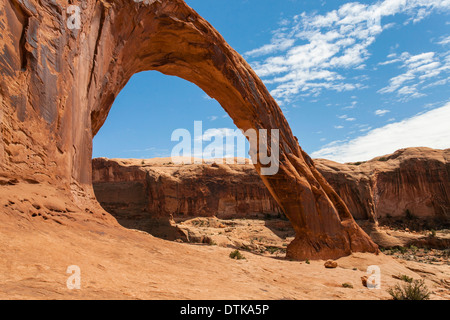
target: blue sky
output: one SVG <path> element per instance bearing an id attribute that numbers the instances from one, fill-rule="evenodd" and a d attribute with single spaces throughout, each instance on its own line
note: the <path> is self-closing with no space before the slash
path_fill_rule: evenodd
<path id="1" fill-rule="evenodd" d="M 423 146 L 438 148 L 450 148 L 450 0 L 395 0 L 350 2 L 340 1 L 262 0 L 189 0 L 185 1 L 213 25 L 231 46 L 245 58 L 261 78 L 282 109 L 302 147 L 314 158 L 326 158 L 341 162 L 361 161 L 392 152 L 402 147 Z M 194 121 L 203 121 L 203 130 L 212 129 L 225 134 L 236 127 L 217 102 L 211 99 L 200 89 L 187 81 L 152 71 L 134 75 L 115 101 L 107 121 L 94 139 L 93 157 L 126 158 L 168 157 L 177 142 L 171 141 L 171 134 L 177 127 L 193 131 Z"/>

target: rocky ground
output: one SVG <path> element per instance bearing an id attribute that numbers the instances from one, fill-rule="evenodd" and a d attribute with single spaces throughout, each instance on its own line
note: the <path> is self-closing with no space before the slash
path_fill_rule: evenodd
<path id="1" fill-rule="evenodd" d="M 287 244 L 294 238 L 295 234 L 289 222 L 285 219 L 274 218 L 266 215 L 266 219 L 239 219 L 223 220 L 215 218 L 204 218 L 180 219 L 172 220 L 170 224 L 178 230 L 179 236 L 176 241 L 180 242 L 203 243 L 225 247 L 229 247 L 264 255 L 269 256 L 284 257 Z M 433 244 L 439 242 L 446 242 L 450 237 L 450 230 L 446 229 L 431 233 L 427 231 L 417 232 L 393 230 L 388 227 L 379 227 L 378 230 L 398 239 L 410 239 L 405 245 L 394 245 L 387 248 L 381 247 L 382 252 L 395 258 L 433 265 L 450 265 L 450 250 L 449 246 L 434 247 Z M 157 234 L 164 236 L 162 229 Z M 429 241 L 419 241 L 418 239 L 425 239 Z"/>
<path id="2" fill-rule="evenodd" d="M 294 237 L 294 232 L 288 220 L 272 215 L 256 215 L 252 218 L 220 219 L 213 217 L 200 217 L 184 218 L 180 217 L 168 219 L 149 219 L 145 222 L 141 221 L 139 225 L 130 221 L 126 224 L 131 228 L 135 227 L 143 229 L 159 237 L 180 243 L 188 243 L 208 247 L 228 248 L 238 250 L 243 256 L 256 255 L 270 259 L 284 260 L 287 245 Z M 433 282 L 437 287 L 434 292 L 440 297 L 446 299 L 450 298 L 450 264 L 448 247 L 438 248 L 433 248 L 434 243 L 442 243 L 450 239 L 450 230 L 440 230 L 436 232 L 425 230 L 420 231 L 400 230 L 396 227 L 381 226 L 377 228 L 377 233 L 385 235 L 390 242 L 387 248 L 381 247 L 383 254 L 390 257 L 394 261 L 419 275 L 415 278 L 423 278 Z M 402 273 L 390 275 L 394 278 L 402 278 Z"/>
<path id="3" fill-rule="evenodd" d="M 293 235 L 287 221 L 275 217 L 254 217 L 246 219 L 224 220 L 213 218 L 172 219 L 161 223 L 154 233 L 173 238 L 166 240 L 152 235 L 148 232 L 134 229 L 131 225 L 126 228 L 116 223 L 112 217 L 102 211 L 80 212 L 75 208 L 69 207 L 61 192 L 50 187 L 18 184 L 4 185 L 0 221 L 0 299 L 391 299 L 387 289 L 400 283 L 403 276 L 415 279 L 424 279 L 431 292 L 431 299 L 450 299 L 449 284 L 450 267 L 448 263 L 409 261 L 395 255 L 358 253 L 336 260 L 337 268 L 325 268 L 323 260 L 291 261 L 284 259 L 284 248 Z M 361 278 L 367 275 L 367 267 L 375 264 L 381 269 L 381 290 L 371 290 L 363 285 Z M 69 275 L 66 270 L 73 265 L 79 266 L 81 271 L 81 289 L 69 290 L 66 285 Z M 142 229 L 155 227 L 155 221 L 142 221 L 136 226 Z M 230 254 L 237 249 L 245 259 L 231 259 Z M 59 193 L 59 201 L 54 201 Z"/>

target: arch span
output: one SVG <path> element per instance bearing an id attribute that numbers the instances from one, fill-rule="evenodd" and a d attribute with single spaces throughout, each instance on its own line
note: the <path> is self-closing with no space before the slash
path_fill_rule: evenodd
<path id="1" fill-rule="evenodd" d="M 26 43 L 23 49 L 17 51 L 17 58 L 26 59 L 24 72 L 18 66 L 10 76 L 12 81 L 27 88 L 30 100 L 25 99 L 15 117 L 24 113 L 17 121 L 25 129 L 27 120 L 46 124 L 37 131 L 50 139 L 40 143 L 47 151 L 39 168 L 50 177 L 58 175 L 60 183 L 71 189 L 75 202 L 92 201 L 91 169 L 92 139 L 104 123 L 115 98 L 133 74 L 141 71 L 154 70 L 192 82 L 218 101 L 240 129 L 280 129 L 280 164 L 278 174 L 270 176 L 261 176 L 264 183 L 291 221 L 296 232 L 296 238 L 287 248 L 287 257 L 295 259 L 337 258 L 355 251 L 377 252 L 377 247 L 355 222 L 345 204 L 316 169 L 312 160 L 300 147 L 279 107 L 262 82 L 242 57 L 232 49 L 214 28 L 181 0 L 138 1 L 130 0 L 118 0 L 113 2 L 88 0 L 82 8 L 81 30 L 70 30 L 65 27 L 66 9 L 63 1 L 48 2 L 17 0 L 14 4 L 21 7 L 28 21 L 23 28 Z M 7 105 L 12 106 L 20 91 L 12 88 L 5 95 Z M 14 164 L 10 160 L 2 162 L 2 169 L 13 168 Z M 5 59 L 0 62 L 1 71 L 9 68 Z M 17 34 L 15 25 L 6 31 Z M 61 164 L 56 170 L 49 163 Z M 254 166 L 261 173 L 261 162 Z"/>

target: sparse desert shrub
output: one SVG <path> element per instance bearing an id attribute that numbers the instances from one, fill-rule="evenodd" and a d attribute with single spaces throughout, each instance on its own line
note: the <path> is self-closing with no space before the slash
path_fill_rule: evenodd
<path id="1" fill-rule="evenodd" d="M 239 250 L 235 250 L 231 252 L 229 256 L 230 258 L 238 260 L 245 259 L 245 257 L 241 254 Z"/>
<path id="2" fill-rule="evenodd" d="M 276 247 L 267 247 L 267 251 L 271 254 L 272 254 L 276 253 L 279 249 Z"/>
<path id="3" fill-rule="evenodd" d="M 429 300 L 430 293 L 423 280 L 414 280 L 410 283 L 406 283 L 402 285 L 397 285 L 388 289 L 387 292 L 392 296 L 393 300 Z"/>
<path id="4" fill-rule="evenodd" d="M 344 283 L 343 282 L 342 287 L 347 288 L 353 288 L 353 285 L 349 283 Z"/>
<path id="5" fill-rule="evenodd" d="M 380 161 L 384 162 L 390 160 L 386 157 L 381 157 L 377 160 Z"/>
<path id="6" fill-rule="evenodd" d="M 402 246 L 401 246 L 398 248 L 401 253 L 404 254 L 407 252 L 407 248 Z"/>
<path id="7" fill-rule="evenodd" d="M 305 262 L 306 264 L 310 264 L 310 263 L 309 259 L 306 259 Z"/>
<path id="8" fill-rule="evenodd" d="M 436 230 L 432 229 L 430 235 L 430 236 L 434 238 L 435 236 L 436 238 Z"/>
<path id="9" fill-rule="evenodd" d="M 403 274 L 396 277 L 398 278 L 398 279 L 408 283 L 412 283 L 414 279 L 413 278 Z"/>

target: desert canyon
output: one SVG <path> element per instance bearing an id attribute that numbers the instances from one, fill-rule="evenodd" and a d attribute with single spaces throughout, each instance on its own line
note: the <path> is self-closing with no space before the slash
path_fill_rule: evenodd
<path id="1" fill-rule="evenodd" d="M 404 149 L 363 163 L 342 164 L 320 159 L 311 159 L 301 148 L 280 108 L 249 64 L 235 51 L 209 23 L 181 0 L 138 2 L 129 0 L 107 1 L 84 0 L 81 30 L 68 30 L 65 26 L 67 1 L 3 0 L 0 4 L 0 123 L 0 299 L 390 299 L 386 289 L 401 282 L 400 275 L 425 280 L 433 299 L 450 299 L 450 268 L 448 260 L 450 172 L 450 151 L 421 148 Z M 189 80 L 219 102 L 239 129 L 280 129 L 280 167 L 277 174 L 270 176 L 261 175 L 262 163 L 237 165 L 214 164 L 174 165 L 167 159 L 92 159 L 92 140 L 104 123 L 115 98 L 134 73 L 152 70 Z M 383 290 L 369 290 L 361 281 L 370 265 L 377 265 L 381 270 Z M 82 271 L 82 289 L 70 290 L 66 287 L 67 267 L 76 264 Z M 238 248 L 246 259 L 230 259 L 230 252 Z M 323 267 L 326 260 L 336 260 L 337 268 Z M 408 249 L 423 256 L 416 260 Z"/>

